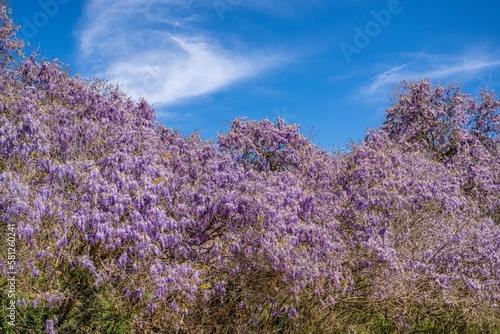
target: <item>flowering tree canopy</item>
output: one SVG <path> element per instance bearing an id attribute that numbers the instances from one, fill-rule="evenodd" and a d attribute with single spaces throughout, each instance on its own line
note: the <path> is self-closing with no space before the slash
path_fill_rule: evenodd
<path id="1" fill-rule="evenodd" d="M 425 79 L 418 83 L 403 82 L 402 91 L 396 104 L 387 110 L 387 117 L 382 129 L 388 134 L 390 138 L 397 141 L 402 145 L 410 145 L 433 154 L 437 159 L 447 159 L 457 154 L 468 141 L 478 139 L 488 148 L 492 150 L 498 150 L 498 136 L 500 129 L 500 101 L 496 100 L 494 92 L 481 91 L 482 102 L 478 102 L 468 95 L 461 92 L 460 87 L 451 85 L 445 88 L 438 84 L 434 89 L 429 79 Z"/>
<path id="2" fill-rule="evenodd" d="M 364 141 L 343 154 L 323 151 L 300 133 L 300 127 L 283 122 L 235 120 L 228 133 L 219 135 L 217 142 L 201 140 L 197 133 L 187 138 L 156 121 L 154 108 L 144 100 L 134 101 L 115 87 L 69 75 L 59 62 L 39 62 L 36 56 L 25 56 L 5 6 L 0 6 L 0 49 L 0 236 L 15 231 L 16 259 L 11 261 L 6 252 L 0 252 L 1 287 L 15 267 L 17 320 L 13 331 L 58 333 L 201 332 L 345 332 L 353 328 L 363 331 L 493 331 L 500 327 L 500 218 L 499 103 L 493 92 L 482 91 L 480 102 L 461 92 L 458 86 L 434 86 L 426 79 L 418 83 L 404 83 L 396 104 L 387 110 L 387 119 L 380 130 L 371 130 Z M 5 306 L 10 297 L 2 290 L 0 301 Z M 2 314 L 0 328 L 8 328 L 8 318 Z"/>

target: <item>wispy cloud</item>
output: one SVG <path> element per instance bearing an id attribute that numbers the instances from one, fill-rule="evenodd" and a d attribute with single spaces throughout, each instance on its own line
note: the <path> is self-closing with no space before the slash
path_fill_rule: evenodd
<path id="1" fill-rule="evenodd" d="M 170 46 L 167 50 L 163 50 L 159 56 L 156 50 L 148 50 L 132 55 L 125 59 L 113 61 L 106 69 L 105 76 L 121 83 L 132 97 L 147 97 L 151 102 L 169 104 L 188 97 L 194 97 L 213 92 L 239 80 L 251 77 L 259 74 L 274 63 L 273 56 L 255 55 L 250 59 L 239 54 L 227 52 L 207 43 L 178 36 L 170 36 L 168 42 Z"/>
<path id="2" fill-rule="evenodd" d="M 417 80 L 423 78 L 429 78 L 432 80 L 451 80 L 455 82 L 459 80 L 464 81 L 475 77 L 484 72 L 500 67 L 500 58 L 496 57 L 490 53 L 467 55 L 443 56 L 445 55 L 434 55 L 422 53 L 405 55 L 402 65 L 397 65 L 371 77 L 361 88 L 361 94 L 371 96 L 380 95 L 381 92 L 387 92 L 391 86 L 398 84 L 402 79 L 411 80 Z"/>
<path id="3" fill-rule="evenodd" d="M 122 0 L 118 1 L 100 0 L 89 0 L 78 35 L 80 50 L 83 60 L 92 64 L 92 74 L 120 84 L 134 98 L 144 97 L 153 103 L 172 104 L 188 98 L 200 96 L 220 90 L 241 80 L 263 75 L 266 71 L 284 63 L 284 57 L 271 50 L 253 49 L 247 46 L 243 49 L 231 49 L 226 47 L 206 30 L 202 29 L 204 17 L 202 8 L 210 3 L 203 4 L 185 0 Z M 213 10 L 209 7 L 204 10 Z"/>

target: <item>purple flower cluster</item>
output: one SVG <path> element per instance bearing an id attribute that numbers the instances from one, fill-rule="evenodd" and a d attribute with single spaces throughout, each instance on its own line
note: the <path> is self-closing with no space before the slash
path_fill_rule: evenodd
<path id="1" fill-rule="evenodd" d="M 2 234 L 8 223 L 18 227 L 18 303 L 29 309 L 45 310 L 45 331 L 51 333 L 68 328 L 70 321 L 89 301 L 91 292 L 119 306 L 133 328 L 154 331 L 182 330 L 193 331 L 200 322 L 249 315 L 232 329 L 262 326 L 275 320 L 306 322 L 311 309 L 339 316 L 367 305 L 403 328 L 415 326 L 419 318 L 432 316 L 425 311 L 455 307 L 470 321 L 478 321 L 500 302 L 500 208 L 499 101 L 490 92 L 483 92 L 478 102 L 454 87 L 433 87 L 428 79 L 418 83 L 405 83 L 398 102 L 389 111 L 382 129 L 370 131 L 364 141 L 347 152 L 333 154 L 320 149 L 301 134 L 299 126 L 265 120 L 259 122 L 236 119 L 228 133 L 220 135 L 217 142 L 202 141 L 197 133 L 187 138 L 155 121 L 154 108 L 143 100 L 135 103 L 117 88 L 71 76 L 56 61 L 39 63 L 35 56 L 21 57 L 21 46 L 15 38 L 15 30 L 2 5 L 0 9 L 0 59 L 2 63 L 0 86 L 0 215 Z M 7 260 L 4 253 L 0 254 L 0 276 L 7 276 Z M 101 310 L 116 312 L 111 305 L 98 304 Z M 500 323 L 498 314 L 491 319 Z"/>

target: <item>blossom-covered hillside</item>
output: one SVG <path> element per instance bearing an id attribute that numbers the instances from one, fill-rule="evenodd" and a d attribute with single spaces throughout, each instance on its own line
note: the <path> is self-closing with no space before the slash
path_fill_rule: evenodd
<path id="1" fill-rule="evenodd" d="M 300 133 L 300 126 L 278 122 L 235 119 L 229 132 L 215 141 L 203 141 L 196 133 L 187 138 L 156 121 L 154 108 L 144 100 L 134 102 L 117 88 L 96 81 L 73 77 L 57 62 L 40 62 L 36 55 L 25 56 L 5 7 L 0 5 L 0 227 L 3 240 L 13 240 L 15 259 L 4 246 L 0 252 L 1 328 L 7 333 L 290 333 L 379 332 L 463 332 L 480 333 L 500 331 L 500 103 L 492 92 L 483 91 L 478 100 L 461 92 L 459 87 L 434 85 L 427 79 L 402 84 L 399 100 L 387 112 L 386 122 L 380 129 L 370 131 L 363 142 L 346 152 L 325 152 Z M 7 306 L 15 303 L 14 321 Z"/>

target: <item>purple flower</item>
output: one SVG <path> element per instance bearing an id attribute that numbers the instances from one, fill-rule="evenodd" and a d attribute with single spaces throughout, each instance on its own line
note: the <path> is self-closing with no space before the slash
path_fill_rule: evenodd
<path id="1" fill-rule="evenodd" d="M 57 332 L 54 327 L 55 320 L 47 319 L 45 325 L 45 332 L 48 334 L 56 334 Z"/>

